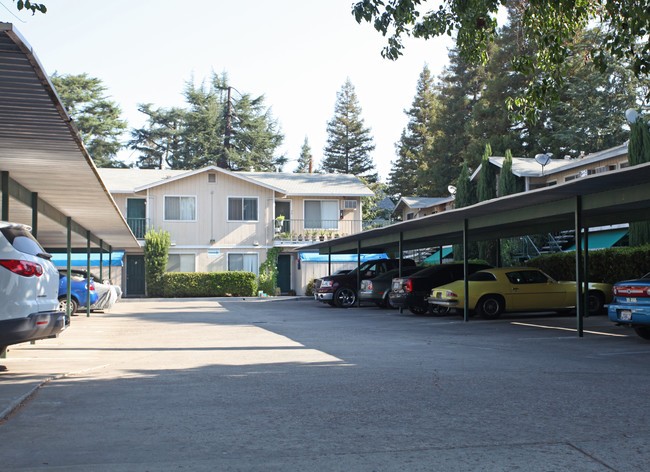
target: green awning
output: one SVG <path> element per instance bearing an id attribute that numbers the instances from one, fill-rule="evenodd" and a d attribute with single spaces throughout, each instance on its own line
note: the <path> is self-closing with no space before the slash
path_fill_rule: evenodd
<path id="1" fill-rule="evenodd" d="M 431 255 L 424 260 L 423 263 L 426 264 L 436 264 L 440 263 L 440 251 L 437 251 Z M 449 247 L 443 247 L 442 250 L 442 259 L 446 258 L 452 254 L 453 250 L 452 246 L 447 246 Z"/>
<path id="2" fill-rule="evenodd" d="M 588 245 L 589 249 L 600 249 L 609 248 L 613 246 L 621 240 L 628 233 L 628 229 L 622 229 L 618 230 L 589 233 L 588 238 Z M 567 251 L 572 251 L 576 250 L 575 242 Z M 582 243 L 582 247 L 584 250 L 584 240 Z"/>

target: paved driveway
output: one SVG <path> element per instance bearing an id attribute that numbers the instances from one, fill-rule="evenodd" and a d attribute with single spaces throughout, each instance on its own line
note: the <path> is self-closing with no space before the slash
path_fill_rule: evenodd
<path id="1" fill-rule="evenodd" d="M 73 317 L 72 326 L 57 339 L 14 346 L 1 363 L 8 369 L 0 373 L 0 410 L 14 411 L 0 426 L 0 470 L 7 471 L 168 471 L 172 470 L 229 471 L 307 470 L 312 471 L 640 471 L 650 463 L 649 380 L 650 344 L 599 316 L 585 319 L 585 338 L 576 337 L 574 317 L 509 315 L 496 321 L 473 320 L 466 324 L 458 317 L 422 317 L 369 307 L 340 310 L 305 299 L 211 299 L 122 301 L 110 313 Z"/>

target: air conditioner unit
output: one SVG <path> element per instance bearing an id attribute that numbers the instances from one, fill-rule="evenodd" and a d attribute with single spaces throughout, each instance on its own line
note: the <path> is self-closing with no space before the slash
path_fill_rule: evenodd
<path id="1" fill-rule="evenodd" d="M 356 210 L 357 208 L 357 200 L 345 200 L 344 203 L 344 209 L 349 210 Z"/>

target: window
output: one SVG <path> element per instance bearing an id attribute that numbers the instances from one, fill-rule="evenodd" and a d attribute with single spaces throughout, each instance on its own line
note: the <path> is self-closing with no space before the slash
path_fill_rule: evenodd
<path id="1" fill-rule="evenodd" d="M 483 282 L 496 281 L 496 276 L 490 272 L 484 272 L 480 271 L 473 274 L 472 274 L 468 277 L 468 281 L 479 281 Z"/>
<path id="2" fill-rule="evenodd" d="M 412 212 L 406 214 L 406 220 L 410 220 L 414 219 L 414 213 Z"/>
<path id="3" fill-rule="evenodd" d="M 357 209 L 357 201 L 355 200 L 344 200 L 344 209 Z"/>
<path id="4" fill-rule="evenodd" d="M 242 271 L 251 272 L 258 275 L 258 254 L 249 254 L 229 253 L 228 256 L 228 271 Z"/>
<path id="5" fill-rule="evenodd" d="M 338 201 L 334 200 L 323 200 L 321 201 L 305 201 L 304 208 L 304 227 L 307 228 L 332 229 L 338 229 Z"/>
<path id="6" fill-rule="evenodd" d="M 257 197 L 228 197 L 228 221 L 258 221 L 258 201 Z"/>
<path id="7" fill-rule="evenodd" d="M 509 280 L 512 284 L 544 284 L 548 282 L 547 277 L 542 273 L 538 271 L 520 271 L 516 272 L 508 272 L 506 275 Z"/>
<path id="8" fill-rule="evenodd" d="M 164 196 L 164 219 L 167 221 L 196 221 L 196 196 Z"/>
<path id="9" fill-rule="evenodd" d="M 215 173 L 208 173 L 207 175 L 208 179 L 208 183 L 216 183 L 217 181 L 217 174 Z"/>
<path id="10" fill-rule="evenodd" d="M 168 257 L 167 272 L 195 272 L 195 254 L 169 254 Z"/>

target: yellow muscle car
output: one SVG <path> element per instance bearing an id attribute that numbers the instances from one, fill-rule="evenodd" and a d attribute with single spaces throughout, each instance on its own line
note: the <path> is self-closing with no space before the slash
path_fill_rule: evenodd
<path id="1" fill-rule="evenodd" d="M 496 318 L 503 312 L 536 311 L 562 311 L 576 307 L 576 281 L 556 281 L 539 269 L 522 267 L 482 269 L 468 278 L 469 290 L 469 308 L 488 320 Z M 464 308 L 464 281 L 460 280 L 433 289 L 428 300 L 429 304 L 461 310 Z M 601 312 L 606 304 L 613 299 L 612 285 L 603 283 L 588 283 L 588 313 L 593 314 Z"/>

